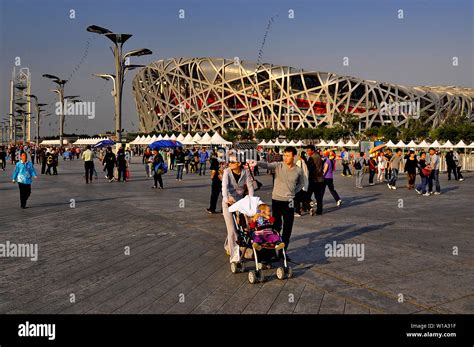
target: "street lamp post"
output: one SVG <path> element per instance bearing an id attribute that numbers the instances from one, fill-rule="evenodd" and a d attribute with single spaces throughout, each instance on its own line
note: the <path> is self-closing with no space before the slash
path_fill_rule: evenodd
<path id="1" fill-rule="evenodd" d="M 39 109 L 43 106 L 45 106 L 48 104 L 40 103 L 39 104 L 38 99 L 36 95 L 31 94 L 27 95 L 27 96 L 34 99 L 35 100 L 35 104 L 36 114 L 37 115 L 36 120 L 36 147 L 40 146 L 39 145 L 39 133 L 40 113 L 45 110 L 43 110 Z"/>
<path id="2" fill-rule="evenodd" d="M 60 105 L 61 111 L 60 109 L 59 130 L 59 142 L 61 147 L 63 143 L 64 127 L 64 86 L 67 82 L 67 80 L 63 80 L 56 76 L 48 74 L 43 74 L 42 76 L 46 78 L 54 80 L 52 81 L 57 84 L 57 88 L 53 90 L 52 91 L 58 94 L 58 97 Z"/>
<path id="3" fill-rule="evenodd" d="M 104 35 L 114 43 L 114 48 L 112 48 L 115 64 L 115 75 L 107 74 L 97 74 L 96 76 L 107 79 L 112 79 L 114 86 L 112 93 L 114 98 L 115 118 L 115 122 L 116 138 L 117 142 L 121 142 L 122 136 L 122 92 L 125 72 L 129 69 L 133 69 L 141 65 L 129 65 L 125 64 L 127 58 L 131 56 L 139 56 L 152 54 L 151 50 L 144 48 L 131 51 L 125 54 L 122 53 L 123 44 L 133 35 L 129 34 L 116 34 L 105 28 L 94 25 L 91 26 L 87 27 L 86 31 L 103 35 Z"/>

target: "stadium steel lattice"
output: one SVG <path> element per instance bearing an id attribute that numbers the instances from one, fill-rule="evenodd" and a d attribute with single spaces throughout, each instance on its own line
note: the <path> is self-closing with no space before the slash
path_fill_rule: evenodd
<path id="1" fill-rule="evenodd" d="M 333 125 L 335 114 L 352 114 L 360 118 L 361 129 L 389 123 L 399 126 L 408 126 L 408 118 L 423 115 L 422 121 L 432 127 L 440 126 L 449 114 L 471 115 L 473 110 L 474 89 L 457 87 L 439 87 L 431 86 L 409 87 L 381 82 L 370 81 L 331 73 L 305 71 L 301 69 L 264 63 L 260 65 L 252 62 L 217 58 L 173 58 L 157 61 L 141 69 L 133 79 L 133 89 L 140 121 L 140 132 L 185 131 L 201 131 L 214 130 L 224 134 L 230 128 L 254 131 L 264 128 L 282 129 L 307 127 L 311 128 L 323 125 Z"/>

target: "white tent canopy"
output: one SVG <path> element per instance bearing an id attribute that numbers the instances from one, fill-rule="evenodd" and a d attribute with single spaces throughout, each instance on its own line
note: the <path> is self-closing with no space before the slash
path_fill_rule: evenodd
<path id="1" fill-rule="evenodd" d="M 157 136 L 157 141 L 159 141 L 163 140 L 163 137 L 160 133 L 158 137 Z"/>
<path id="2" fill-rule="evenodd" d="M 336 143 L 332 140 L 330 140 L 330 142 L 328 144 L 329 147 L 335 147 L 336 145 Z"/>
<path id="3" fill-rule="evenodd" d="M 467 145 L 461 140 L 453 147 L 456 148 L 466 148 L 469 146 Z"/>
<path id="4" fill-rule="evenodd" d="M 199 143 L 199 141 L 203 138 L 198 134 L 200 133 L 196 133 L 192 139 L 194 142 Z"/>
<path id="5" fill-rule="evenodd" d="M 166 134 L 163 138 L 163 140 L 170 140 L 170 137 Z"/>
<path id="6" fill-rule="evenodd" d="M 213 136 L 211 138 L 211 144 L 216 145 L 232 145 L 232 142 L 227 141 L 223 138 L 221 136 L 218 132 L 215 132 Z"/>
<path id="7" fill-rule="evenodd" d="M 176 141 L 177 137 L 176 138 L 175 134 L 173 134 L 170 136 L 170 140 Z"/>
<path id="8" fill-rule="evenodd" d="M 186 138 L 184 137 L 181 133 L 177 136 L 176 141 L 181 142 Z"/>
<path id="9" fill-rule="evenodd" d="M 344 147 L 345 145 L 345 144 L 341 138 L 336 144 L 335 146 L 340 147 Z"/>
<path id="10" fill-rule="evenodd" d="M 105 140 L 109 140 L 109 138 L 105 137 L 96 137 L 92 138 L 80 138 L 72 144 L 77 145 L 94 145 L 100 141 Z M 57 141 L 57 145 L 59 145 L 59 140 L 55 140 L 53 141 Z M 44 140 L 41 144 L 47 144 Z M 63 144 L 64 142 L 66 140 L 63 140 Z M 54 143 L 49 143 L 49 144 L 53 144 Z"/>
<path id="11" fill-rule="evenodd" d="M 406 147 L 411 148 L 415 148 L 419 147 L 412 139 L 406 146 Z"/>
<path id="12" fill-rule="evenodd" d="M 401 140 L 396 144 L 396 147 L 405 148 L 408 146 Z"/>
<path id="13" fill-rule="evenodd" d="M 185 137 L 183 141 L 179 141 L 183 144 L 186 145 L 193 145 L 197 142 L 193 141 L 193 137 L 188 133 Z"/>
<path id="14" fill-rule="evenodd" d="M 133 144 L 137 144 L 138 140 L 139 142 L 140 137 L 138 134 L 137 136 L 134 140 L 129 143 L 130 144 L 135 145 Z"/>
<path id="15" fill-rule="evenodd" d="M 60 141 L 59 139 L 57 140 L 44 140 L 39 144 L 44 145 L 60 145 Z M 65 139 L 63 139 L 63 145 L 67 145 L 70 143 Z"/>
<path id="16" fill-rule="evenodd" d="M 391 148 L 396 147 L 396 143 L 395 145 L 391 140 L 389 140 L 386 145 Z"/>
<path id="17" fill-rule="evenodd" d="M 327 142 L 326 142 L 323 140 L 321 141 L 316 145 L 321 146 L 327 146 L 328 145 Z"/>
<path id="18" fill-rule="evenodd" d="M 198 141 L 198 143 L 203 145 L 207 145 L 211 144 L 211 136 L 207 133 L 201 138 L 202 139 Z"/>
<path id="19" fill-rule="evenodd" d="M 449 148 L 447 149 L 452 148 L 455 146 L 451 143 L 452 142 L 448 140 L 448 141 L 441 146 L 439 147 L 444 148 Z"/>
<path id="20" fill-rule="evenodd" d="M 420 148 L 426 148 L 430 147 L 430 144 L 428 143 L 424 140 L 420 143 L 419 143 L 417 147 Z"/>

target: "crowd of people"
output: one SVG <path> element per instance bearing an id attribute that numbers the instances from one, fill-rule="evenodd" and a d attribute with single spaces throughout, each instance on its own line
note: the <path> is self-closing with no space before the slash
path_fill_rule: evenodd
<path id="1" fill-rule="evenodd" d="M 264 210 L 265 220 L 255 217 L 252 221 L 265 224 L 271 218 L 274 228 L 281 233 L 281 239 L 275 247 L 287 249 L 289 244 L 295 217 L 301 217 L 306 212 L 310 215 L 322 215 L 324 210 L 324 196 L 327 189 L 339 208 L 344 202 L 334 186 L 337 159 L 342 164 L 340 175 L 347 178 L 355 176 L 355 188 L 364 188 L 364 176 L 368 173 L 368 185 L 385 184 L 391 190 L 396 190 L 400 171 L 407 174 L 407 189 L 424 196 L 441 194 L 439 179 L 440 154 L 432 147 L 427 152 L 410 149 L 405 156 L 399 147 L 393 151 L 387 148 L 372 152 L 351 153 L 344 147 L 339 154 L 330 149 L 320 149 L 311 144 L 298 152 L 294 147 L 286 147 L 282 153 L 274 149 L 256 151 L 253 157 L 243 159 L 238 150 L 230 150 L 225 158 L 215 149 L 203 147 L 166 149 L 134 148 L 118 147 L 115 153 L 112 147 L 94 149 L 89 145 L 84 148 L 59 148 L 29 145 L 0 147 L 1 168 L 5 172 L 8 159 L 15 165 L 12 175 L 12 181 L 19 184 L 21 208 L 26 208 L 26 203 L 31 193 L 32 178 L 38 178 L 34 165 L 39 165 L 41 175 L 58 175 L 59 156 L 66 160 L 82 159 L 84 163 L 84 176 L 86 185 L 98 178 L 94 160 L 100 162 L 108 182 L 118 181 L 126 182 L 130 177 L 129 166 L 133 157 L 140 156 L 146 178 L 154 178 L 154 189 L 164 189 L 162 176 L 170 170 L 176 171 L 176 182 L 183 182 L 183 174 L 205 176 L 206 170 L 210 171 L 211 187 L 210 206 L 205 210 L 211 214 L 222 213 L 227 227 L 227 236 L 224 247 L 232 262 L 239 262 L 241 256 L 237 242 L 237 234 L 229 207 L 246 196 L 252 196 L 262 186 L 257 178 L 260 174 L 259 167 L 272 177 L 271 216 Z M 445 156 L 448 178 L 460 181 L 464 179 L 461 172 L 461 152 L 450 150 Z M 217 211 L 217 203 L 222 194 L 222 211 Z"/>

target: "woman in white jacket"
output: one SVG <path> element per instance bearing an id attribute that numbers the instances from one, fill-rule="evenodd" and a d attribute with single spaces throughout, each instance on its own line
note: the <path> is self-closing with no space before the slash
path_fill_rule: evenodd
<path id="1" fill-rule="evenodd" d="M 240 262 L 240 250 L 237 241 L 237 231 L 234 225 L 232 215 L 229 211 L 229 206 L 233 204 L 244 197 L 245 192 L 247 189 L 249 197 L 253 197 L 254 191 L 251 177 L 247 170 L 243 169 L 236 156 L 229 156 L 229 167 L 224 170 L 222 181 L 222 211 L 225 221 L 227 229 L 227 237 L 224 246 L 226 251 L 230 256 L 230 263 L 236 263 Z"/>

